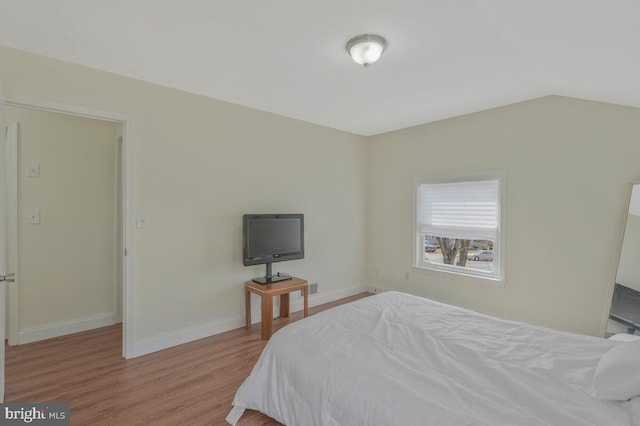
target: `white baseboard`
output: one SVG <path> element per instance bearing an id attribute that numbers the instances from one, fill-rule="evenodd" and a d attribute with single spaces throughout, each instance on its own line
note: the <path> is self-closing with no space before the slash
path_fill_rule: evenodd
<path id="1" fill-rule="evenodd" d="M 117 320 L 115 313 L 110 313 L 73 320 L 66 321 L 35 327 L 25 329 L 18 332 L 18 344 L 24 344 L 84 331 L 116 324 Z"/>
<path id="2" fill-rule="evenodd" d="M 322 294 L 309 295 L 309 307 L 312 307 L 331 302 L 358 294 L 364 292 L 370 291 L 370 288 L 364 285 L 345 288 Z M 304 308 L 304 302 L 302 298 L 290 304 L 290 311 L 293 312 L 302 311 Z"/>
<path id="3" fill-rule="evenodd" d="M 402 290 L 391 288 L 376 286 L 369 288 L 369 292 L 370 291 L 377 294 L 378 293 L 380 293 L 390 291 L 402 291 Z"/>
<path id="4" fill-rule="evenodd" d="M 201 325 L 172 332 L 165 333 L 138 341 L 133 344 L 132 358 L 140 356 L 204 338 L 224 332 L 244 327 L 246 322 L 244 315 L 220 320 Z"/>
<path id="5" fill-rule="evenodd" d="M 336 300 L 355 295 L 364 292 L 373 292 L 371 288 L 365 285 L 361 285 L 333 291 L 328 293 L 309 295 L 309 308 L 323 304 L 332 302 Z M 295 312 L 302 311 L 304 307 L 304 302 L 302 296 L 298 300 L 290 301 L 290 312 Z M 259 305 L 255 306 L 252 306 L 251 313 L 252 324 L 259 323 L 261 320 L 261 310 Z M 273 317 L 275 318 L 279 316 L 279 298 L 274 297 L 273 304 Z"/>
<path id="6" fill-rule="evenodd" d="M 132 358 L 140 356 L 211 336 L 239 328 L 245 327 L 246 321 L 245 316 L 243 315 L 212 322 L 198 326 L 161 334 L 153 337 L 143 339 L 138 341 L 133 344 Z M 362 285 L 334 291 L 325 294 L 309 296 L 309 307 L 315 306 L 330 302 L 346 297 L 352 296 L 367 291 L 371 291 L 369 287 Z M 303 300 L 301 299 L 290 304 L 290 312 L 294 312 L 303 310 Z M 261 313 L 260 309 L 252 309 L 252 323 L 256 323 L 261 321 Z M 274 315 L 278 314 L 277 304 L 274 302 Z"/>

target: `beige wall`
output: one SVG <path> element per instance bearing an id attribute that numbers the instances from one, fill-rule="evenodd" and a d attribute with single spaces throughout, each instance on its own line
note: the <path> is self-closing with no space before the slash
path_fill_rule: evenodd
<path id="1" fill-rule="evenodd" d="M 274 271 L 288 272 L 319 283 L 319 296 L 339 296 L 364 283 L 366 212 L 366 138 L 291 119 L 102 72 L 0 46 L 0 78 L 8 95 L 28 96 L 127 114 L 133 119 L 133 212 L 149 215 L 150 228 L 142 230 L 134 229 L 132 252 L 134 267 L 132 272 L 134 341 L 137 346 L 160 338 L 157 348 L 162 346 L 164 337 L 201 335 L 209 327 L 243 324 L 244 310 L 242 282 L 264 273 L 264 266 L 244 267 L 241 260 L 241 217 L 243 213 L 300 212 L 305 214 L 306 258 L 274 265 Z M 314 101 L 301 96 L 301 103 Z"/>
<path id="2" fill-rule="evenodd" d="M 116 314 L 115 225 L 115 159 L 116 133 L 120 124 L 30 109 L 6 107 L 7 122 L 19 122 L 18 177 L 19 262 L 18 266 L 19 286 L 19 331 L 50 326 L 54 324 Z M 26 162 L 37 162 L 40 166 L 40 177 L 26 177 Z M 39 209 L 41 224 L 28 224 L 26 218 L 29 209 Z"/>
<path id="3" fill-rule="evenodd" d="M 279 264 L 276 268 L 320 283 L 320 294 L 339 295 L 344 290 L 369 283 L 376 287 L 398 288 L 485 312 L 578 332 L 598 334 L 617 266 L 628 181 L 640 181 L 637 159 L 640 152 L 640 109 L 555 97 L 550 97 L 366 138 L 22 52 L 0 46 L 0 79 L 9 95 L 24 95 L 129 114 L 134 122 L 133 211 L 149 216 L 150 228 L 133 232 L 134 341 L 139 342 L 243 318 L 242 281 L 262 273 L 263 267 L 242 267 L 240 252 L 241 214 L 249 212 L 305 212 L 307 259 Z M 452 275 L 411 270 L 413 178 L 481 172 L 506 171 L 507 235 L 506 282 L 503 287 Z"/>
<path id="4" fill-rule="evenodd" d="M 368 268 L 370 280 L 375 286 L 400 289 L 487 313 L 571 331 L 595 335 L 600 334 L 615 274 L 624 223 L 628 183 L 640 180 L 640 109 L 559 97 L 548 97 L 411 128 L 370 138 L 370 199 Z M 412 269 L 413 215 L 413 182 L 415 178 L 475 173 L 504 170 L 506 177 L 506 280 L 503 286 L 463 276 Z"/>

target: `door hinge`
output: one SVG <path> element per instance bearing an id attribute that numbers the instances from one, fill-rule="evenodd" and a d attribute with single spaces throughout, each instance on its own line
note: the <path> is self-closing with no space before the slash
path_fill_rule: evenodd
<path id="1" fill-rule="evenodd" d="M 6 275 L 0 275 L 0 282 L 6 282 L 10 283 L 15 282 L 15 273 L 10 273 Z"/>

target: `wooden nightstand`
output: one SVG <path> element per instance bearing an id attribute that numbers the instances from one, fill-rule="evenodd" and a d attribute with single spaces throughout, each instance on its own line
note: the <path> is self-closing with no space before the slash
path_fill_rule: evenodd
<path id="1" fill-rule="evenodd" d="M 271 337 L 273 321 L 273 297 L 280 295 L 280 317 L 288 317 L 290 308 L 289 297 L 289 293 L 293 291 L 302 290 L 304 297 L 304 317 L 308 317 L 308 285 L 307 281 L 293 276 L 291 279 L 267 284 L 260 284 L 253 281 L 245 281 L 246 327 L 247 331 L 251 326 L 251 313 L 250 294 L 252 292 L 261 296 L 262 321 L 261 323 L 262 339 L 267 340 Z"/>

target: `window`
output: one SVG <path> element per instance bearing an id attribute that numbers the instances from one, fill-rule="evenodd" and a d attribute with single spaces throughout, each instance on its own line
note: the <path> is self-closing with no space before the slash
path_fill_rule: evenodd
<path id="1" fill-rule="evenodd" d="M 502 229 L 502 192 L 503 176 L 494 174 L 489 176 L 475 177 L 451 178 L 435 181 L 421 181 L 416 183 L 416 225 L 415 258 L 414 267 L 446 271 L 502 281 L 504 275 L 502 267 L 503 240 Z"/>

